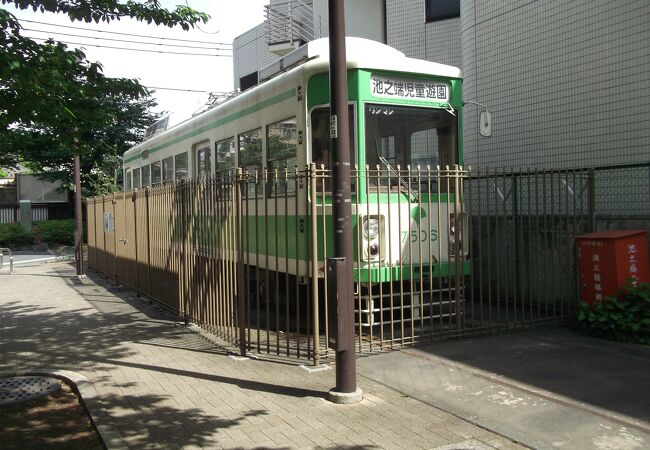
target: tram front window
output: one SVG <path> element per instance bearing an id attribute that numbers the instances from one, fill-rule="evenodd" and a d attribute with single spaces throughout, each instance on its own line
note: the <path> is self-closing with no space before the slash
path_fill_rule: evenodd
<path id="1" fill-rule="evenodd" d="M 366 141 L 366 163 L 372 170 L 380 167 L 381 173 L 380 177 L 370 177 L 369 183 L 375 186 L 379 185 L 385 188 L 389 185 L 396 190 L 400 183 L 404 186 L 404 180 L 411 178 L 411 187 L 424 193 L 428 191 L 425 178 L 427 164 L 434 170 L 437 165 L 443 166 L 456 164 L 458 152 L 458 134 L 457 117 L 443 109 L 373 104 L 366 104 L 365 109 Z M 446 182 L 442 187 L 435 186 L 435 178 L 432 174 L 431 192 L 446 192 Z M 417 187 L 417 165 L 422 171 L 420 179 L 422 185 Z M 403 180 L 396 176 L 397 165 L 401 170 L 400 175 Z M 410 178 L 406 166 L 411 166 Z"/>

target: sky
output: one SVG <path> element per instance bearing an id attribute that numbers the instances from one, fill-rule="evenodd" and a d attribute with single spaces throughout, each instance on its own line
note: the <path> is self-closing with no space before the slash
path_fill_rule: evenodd
<path id="1" fill-rule="evenodd" d="M 177 123 L 189 117 L 206 103 L 209 92 L 228 92 L 233 89 L 232 42 L 235 37 L 264 21 L 264 5 L 268 4 L 270 0 L 187 0 L 188 5 L 211 16 L 210 21 L 189 31 L 183 31 L 180 27 L 170 28 L 142 23 L 129 19 L 106 23 L 71 22 L 66 15 L 19 10 L 7 5 L 3 6 L 19 19 L 24 29 L 23 36 L 45 38 L 51 37 L 61 42 L 82 43 L 87 45 L 68 45 L 72 47 L 83 47 L 88 60 L 101 63 L 106 76 L 114 77 L 137 78 L 144 86 L 203 91 L 205 92 L 189 92 L 158 89 L 154 95 L 158 103 L 158 110 L 171 112 L 170 124 Z M 106 48 L 106 46 L 136 48 L 184 53 L 226 54 L 226 57 L 206 56 L 194 56 L 133 51 Z M 164 40 L 105 33 L 106 31 L 168 38 Z M 172 9 L 183 0 L 161 0 L 162 7 Z M 208 47 L 213 49 L 196 49 L 184 47 L 170 47 L 171 43 L 193 47 Z M 164 43 L 156 46 L 137 44 L 133 41 Z M 169 38 L 206 42 L 204 43 L 173 41 Z M 105 48 L 92 47 L 87 44 L 101 45 Z M 214 50 L 215 46 L 228 50 Z M 224 43 L 228 45 L 218 45 L 214 43 Z M 25 22 L 27 20 L 41 23 Z"/>

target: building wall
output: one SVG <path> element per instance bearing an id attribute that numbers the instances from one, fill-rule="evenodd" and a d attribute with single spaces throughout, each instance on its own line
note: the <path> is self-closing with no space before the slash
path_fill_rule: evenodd
<path id="1" fill-rule="evenodd" d="M 623 2 L 600 0 L 576 0 L 569 2 L 557 0 L 497 1 L 461 0 L 461 19 L 462 67 L 464 74 L 464 98 L 488 105 L 493 117 L 493 136 L 487 139 L 478 135 L 478 107 L 467 105 L 464 110 L 464 146 L 466 163 L 481 166 L 550 167 L 580 167 L 647 162 L 650 154 L 650 75 L 650 2 L 646 0 L 627 0 Z"/>
<path id="2" fill-rule="evenodd" d="M 235 89 L 240 87 L 239 82 L 240 78 L 276 61 L 279 57 L 268 50 L 266 31 L 266 25 L 263 23 L 235 38 L 233 42 L 233 76 Z M 385 0 L 345 0 L 346 24 L 346 35 L 374 40 L 384 43 L 386 39 L 385 24 Z M 328 8 L 327 0 L 302 0 L 305 4 L 313 6 L 313 31 L 315 39 L 328 36 Z M 287 0 L 272 0 L 270 4 L 282 5 Z"/>
<path id="3" fill-rule="evenodd" d="M 369 39 L 384 43 L 386 42 L 385 23 L 385 0 L 346 0 L 344 4 L 346 28 L 346 35 L 349 36 Z M 325 37 L 329 35 L 328 22 L 329 18 L 328 11 L 328 0 L 313 0 L 314 16 L 315 28 L 321 30 L 320 37 Z"/>
<path id="4" fill-rule="evenodd" d="M 262 23 L 239 36 L 234 39 L 233 44 L 233 80 L 235 88 L 239 88 L 239 82 L 240 78 L 253 72 L 257 71 L 261 68 L 277 60 L 278 56 L 268 51 L 266 32 L 266 24 Z"/>
<path id="5" fill-rule="evenodd" d="M 460 18 L 454 18 L 426 23 L 425 16 L 425 0 L 386 0 L 386 43 L 391 46 L 403 52 L 409 57 L 423 59 L 453 66 L 460 67 L 461 61 Z"/>

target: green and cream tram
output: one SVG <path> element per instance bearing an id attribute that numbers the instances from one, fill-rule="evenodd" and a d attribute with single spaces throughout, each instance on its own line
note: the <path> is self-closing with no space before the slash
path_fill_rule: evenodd
<path id="1" fill-rule="evenodd" d="M 243 194 L 246 231 L 242 243 L 246 261 L 258 268 L 285 272 L 292 275 L 309 276 L 314 269 L 322 276 L 325 257 L 331 244 L 331 183 L 327 174 L 330 162 L 329 127 L 329 52 L 327 39 L 320 39 L 307 44 L 260 71 L 260 84 L 205 112 L 150 138 L 124 153 L 124 190 L 162 185 L 185 179 L 211 179 L 243 173 L 266 182 L 249 182 Z M 354 277 L 360 284 L 450 276 L 454 270 L 451 262 L 457 237 L 456 223 L 462 215 L 454 194 L 453 177 L 447 176 L 462 161 L 461 128 L 462 118 L 461 71 L 453 67 L 411 58 L 388 46 L 365 39 L 347 38 L 347 46 L 351 145 L 352 159 L 357 168 L 354 174 L 352 200 L 357 266 Z M 318 202 L 317 263 L 307 264 L 312 244 L 309 237 L 311 202 Z M 315 168 L 316 183 L 305 182 L 292 174 Z M 284 182 L 268 182 L 268 176 L 285 176 Z M 470 266 L 463 263 L 463 273 Z"/>

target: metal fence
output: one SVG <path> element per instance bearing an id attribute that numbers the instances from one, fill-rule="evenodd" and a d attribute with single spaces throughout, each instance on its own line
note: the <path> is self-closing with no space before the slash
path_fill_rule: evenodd
<path id="1" fill-rule="evenodd" d="M 359 352 L 389 349 L 422 341 L 504 330 L 570 318 L 578 302 L 574 236 L 593 230 L 595 217 L 593 170 L 527 171 L 472 171 L 459 168 L 403 168 L 386 165 L 353 172 L 353 212 L 356 343 Z M 215 178 L 194 180 L 88 200 L 89 266 L 153 299 L 180 315 L 248 351 L 286 355 L 318 361 L 329 355 L 326 343 L 329 337 L 328 288 L 325 258 L 332 255 L 331 176 L 327 170 L 313 166 L 301 169 L 239 171 Z"/>

